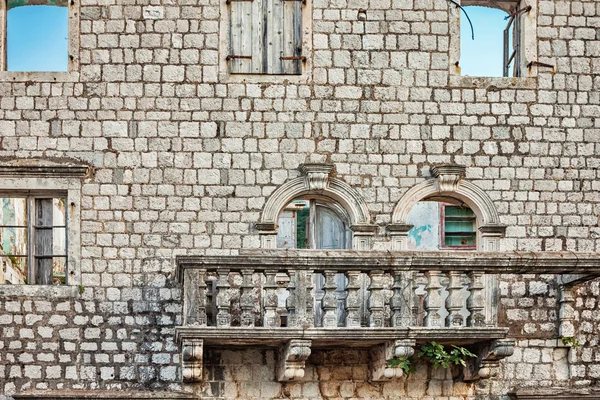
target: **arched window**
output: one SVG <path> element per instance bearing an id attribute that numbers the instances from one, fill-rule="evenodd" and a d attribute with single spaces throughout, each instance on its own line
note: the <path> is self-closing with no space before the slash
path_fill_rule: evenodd
<path id="1" fill-rule="evenodd" d="M 277 248 L 318 249 L 349 249 L 351 245 L 351 233 L 349 225 L 349 217 L 344 208 L 333 202 L 320 198 L 309 197 L 294 200 L 286 206 L 279 216 L 278 220 L 277 243 Z"/>

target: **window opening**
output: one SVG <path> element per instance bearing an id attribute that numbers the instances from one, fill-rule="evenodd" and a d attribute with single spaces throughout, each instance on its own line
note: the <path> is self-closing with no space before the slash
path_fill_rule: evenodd
<path id="1" fill-rule="evenodd" d="M 47 5 L 40 5 L 37 0 L 34 5 L 29 5 L 27 0 L 8 0 L 6 4 L 7 8 L 6 17 L 6 53 L 7 71 L 25 71 L 29 72 L 40 71 L 48 72 L 67 71 L 69 62 L 68 51 L 68 24 L 69 10 L 65 2 L 58 0 L 48 0 Z"/>
<path id="2" fill-rule="evenodd" d="M 67 276 L 67 229 L 66 200 L 64 196 L 56 197 L 24 196 L 20 197 L 0 197 L 1 216 L 0 223 L 0 243 L 1 251 L 0 256 L 2 267 L 0 283 L 17 284 L 66 284 Z"/>
<path id="3" fill-rule="evenodd" d="M 408 248 L 415 250 L 472 250 L 476 249 L 477 239 L 477 219 L 475 213 L 468 207 L 458 200 L 443 198 L 442 201 L 426 200 L 416 203 L 408 215 L 407 222 L 413 226 L 408 235 Z"/>
<path id="4" fill-rule="evenodd" d="M 465 11 L 469 14 L 475 29 L 475 36 L 472 37 L 471 27 L 466 18 L 461 17 L 460 30 L 461 53 L 460 66 L 462 75 L 475 76 L 509 76 L 514 73 L 513 68 L 518 57 L 518 42 L 514 42 L 515 28 L 519 23 L 511 20 L 508 27 L 505 18 L 509 14 L 504 11 L 496 8 L 469 5 L 464 7 Z M 512 48 L 516 51 L 509 63 L 507 54 Z M 516 17 L 514 21 L 520 21 Z"/>

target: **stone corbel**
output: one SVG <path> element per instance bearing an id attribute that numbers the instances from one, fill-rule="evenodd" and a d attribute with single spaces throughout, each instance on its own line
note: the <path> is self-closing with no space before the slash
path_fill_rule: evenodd
<path id="1" fill-rule="evenodd" d="M 184 339 L 182 343 L 182 362 L 183 380 L 186 382 L 197 382 L 202 381 L 203 375 L 203 339 Z"/>
<path id="2" fill-rule="evenodd" d="M 285 346 L 281 347 L 279 353 L 278 376 L 278 380 L 281 382 L 296 380 L 303 378 L 305 374 L 305 364 L 311 353 L 312 340 L 308 340 L 292 339 Z"/>
<path id="3" fill-rule="evenodd" d="M 300 165 L 300 171 L 305 177 L 307 184 L 309 190 L 317 192 L 322 191 L 328 187 L 330 175 L 334 167 L 330 164 L 311 163 L 309 164 L 304 164 Z"/>
<path id="4" fill-rule="evenodd" d="M 434 166 L 431 169 L 432 175 L 437 178 L 438 192 L 456 192 L 460 182 L 465 176 L 466 167 L 458 165 L 448 164 L 442 164 L 444 165 Z"/>
<path id="5" fill-rule="evenodd" d="M 404 376 L 403 375 L 403 370 L 400 368 L 389 367 L 388 362 L 396 357 L 408 359 L 414 355 L 416 343 L 415 339 L 403 339 L 388 342 L 372 348 L 371 351 L 371 381 L 375 382 L 382 381 L 387 381 Z"/>
<path id="6" fill-rule="evenodd" d="M 512 355 L 514 353 L 515 341 L 514 339 L 499 339 L 480 345 L 476 353 L 478 357 L 468 360 L 467 364 L 464 368 L 464 381 L 470 381 L 480 379 L 485 379 L 495 377 L 501 360 Z"/>

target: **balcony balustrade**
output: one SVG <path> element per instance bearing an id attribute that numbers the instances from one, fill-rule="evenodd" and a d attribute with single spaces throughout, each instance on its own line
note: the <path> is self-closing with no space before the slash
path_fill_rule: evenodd
<path id="1" fill-rule="evenodd" d="M 257 345 L 281 347 L 279 380 L 299 379 L 312 348 L 326 348 L 346 346 L 371 348 L 373 363 L 371 380 L 390 379 L 399 374 L 386 368 L 387 361 L 395 356 L 412 356 L 415 344 L 433 340 L 445 343 L 471 345 L 483 354 L 465 377 L 480 377 L 484 366 L 512 353 L 511 340 L 506 338 L 509 328 L 497 327 L 497 275 L 501 273 L 541 273 L 582 274 L 597 273 L 599 261 L 594 257 L 588 258 L 567 253 L 488 253 L 466 252 L 404 253 L 301 250 L 255 250 L 232 256 L 178 257 L 178 273 L 184 291 L 184 324 L 176 330 L 183 349 L 184 377 L 191 381 L 201 379 L 203 346 Z"/>

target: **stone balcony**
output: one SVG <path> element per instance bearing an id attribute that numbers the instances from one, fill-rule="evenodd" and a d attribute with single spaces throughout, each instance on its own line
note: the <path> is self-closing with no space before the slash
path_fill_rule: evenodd
<path id="1" fill-rule="evenodd" d="M 184 323 L 176 329 L 177 338 L 181 345 L 184 380 L 197 381 L 202 379 L 202 357 L 204 347 L 257 346 L 276 347 L 280 348 L 278 379 L 282 381 L 297 379 L 303 376 L 305 362 L 313 349 L 338 347 L 369 348 L 372 355 L 371 381 L 392 379 L 402 374 L 386 367 L 392 357 L 411 357 L 416 344 L 431 341 L 468 346 L 478 354 L 478 359 L 470 362 L 464 373 L 465 379 L 476 379 L 489 376 L 491 369 L 502 358 L 511 354 L 514 341 L 507 339 L 508 328 L 497 326 L 497 274 L 568 274 L 577 278 L 598 274 L 599 260 L 592 254 L 559 253 L 403 252 L 300 250 L 250 250 L 234 256 L 196 256 L 178 257 L 178 278 L 183 285 L 184 301 Z"/>

